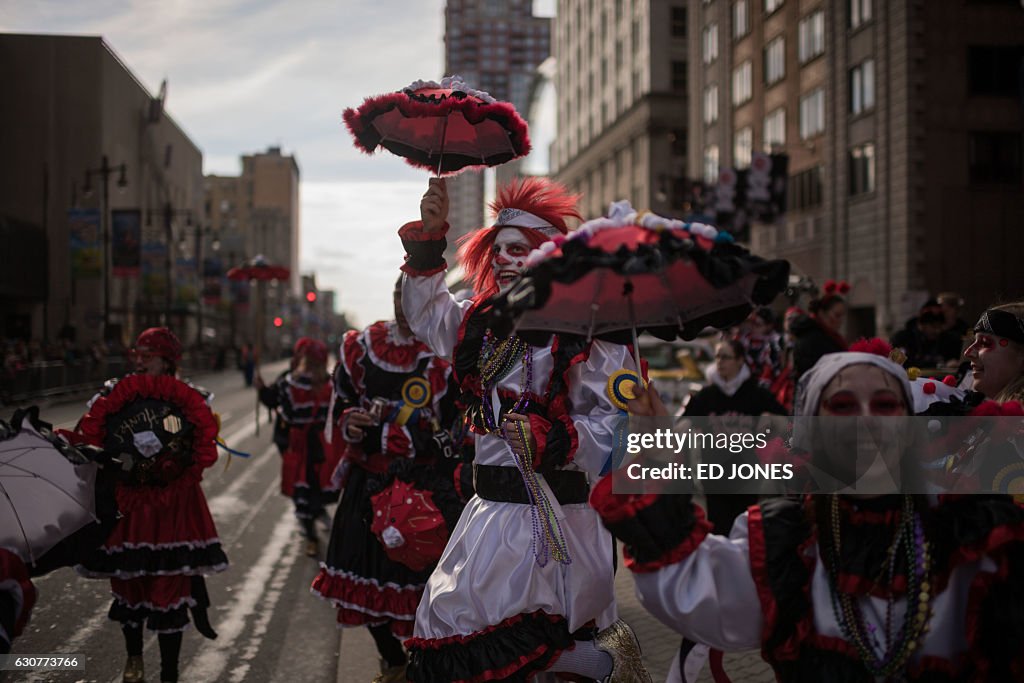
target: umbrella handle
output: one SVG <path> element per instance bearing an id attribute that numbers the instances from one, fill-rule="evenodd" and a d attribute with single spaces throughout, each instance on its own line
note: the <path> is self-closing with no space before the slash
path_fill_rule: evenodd
<path id="1" fill-rule="evenodd" d="M 446 134 L 448 122 L 448 116 L 445 116 L 442 130 L 442 134 L 439 160 L 436 173 L 437 178 L 441 176 L 441 170 L 443 161 L 444 147 L 446 140 Z"/>
<path id="2" fill-rule="evenodd" d="M 636 365 L 637 375 L 642 384 L 643 381 L 643 376 L 640 353 L 639 352 L 639 346 L 637 330 L 635 325 L 632 325 L 633 358 Z"/>

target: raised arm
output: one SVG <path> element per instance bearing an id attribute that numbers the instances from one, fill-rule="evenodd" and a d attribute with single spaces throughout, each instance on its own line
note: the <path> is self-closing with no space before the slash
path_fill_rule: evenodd
<path id="1" fill-rule="evenodd" d="M 404 274 L 402 288 L 402 308 L 411 329 L 435 354 L 449 360 L 457 341 L 459 327 L 465 313 L 472 304 L 470 300 L 457 301 L 450 292 L 444 280 L 447 264 L 443 255 L 447 244 L 445 236 L 447 231 L 448 197 L 444 179 L 432 178 L 428 189 L 421 201 L 421 220 L 408 223 L 398 231 L 406 251 L 406 261 L 402 268 Z"/>

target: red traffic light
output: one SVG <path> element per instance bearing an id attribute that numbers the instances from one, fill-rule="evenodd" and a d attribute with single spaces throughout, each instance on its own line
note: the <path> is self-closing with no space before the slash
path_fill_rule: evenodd
<path id="1" fill-rule="evenodd" d="M 310 291 L 306 293 L 306 300 L 310 303 L 314 303 L 317 299 L 317 295 L 315 291 Z"/>
<path id="2" fill-rule="evenodd" d="M 283 325 L 283 319 L 280 317 L 275 317 L 273 321 L 274 326 L 277 327 L 282 327 Z"/>

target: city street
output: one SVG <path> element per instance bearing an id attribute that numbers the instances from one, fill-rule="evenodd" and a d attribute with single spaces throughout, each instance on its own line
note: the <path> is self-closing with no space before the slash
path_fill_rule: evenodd
<path id="1" fill-rule="evenodd" d="M 205 640 L 193 629 L 187 630 L 181 657 L 181 680 L 210 682 L 289 681 L 368 683 L 378 671 L 377 654 L 366 629 L 336 630 L 333 609 L 308 592 L 317 564 L 302 554 L 302 541 L 289 499 L 278 493 L 279 460 L 265 416 L 258 438 L 255 434 L 253 391 L 245 389 L 240 373 L 232 371 L 201 376 L 196 383 L 215 392 L 214 407 L 223 419 L 222 436 L 231 447 L 253 454 L 250 459 L 233 458 L 225 470 L 224 454 L 204 477 L 204 488 L 231 566 L 227 571 L 208 579 L 213 605 L 210 618 L 220 637 L 215 641 Z M 119 682 L 125 649 L 118 627 L 106 618 L 110 602 L 108 581 L 83 579 L 68 568 L 35 580 L 39 596 L 27 630 L 14 644 L 14 654 L 84 654 L 85 670 L 36 674 L 0 674 L 0 681 Z M 620 572 L 615 586 L 621 616 L 634 626 L 643 647 L 646 661 L 656 682 L 663 680 L 680 639 L 648 615 L 634 598 L 632 580 L 627 571 Z M 736 683 L 773 680 L 757 655 L 726 658 L 726 667 Z M 59 427 L 71 428 L 83 412 L 85 396 L 41 407 L 42 417 Z M 145 652 L 148 680 L 156 680 L 160 660 L 156 637 L 147 634 Z M 263 377 L 269 380 L 285 367 L 283 362 L 262 366 Z M 329 530 L 321 526 L 322 545 L 325 549 Z M 711 681 L 707 671 L 701 681 Z"/>

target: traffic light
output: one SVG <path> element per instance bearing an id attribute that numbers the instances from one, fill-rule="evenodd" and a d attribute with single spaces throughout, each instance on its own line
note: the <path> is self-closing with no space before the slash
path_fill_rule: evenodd
<path id="1" fill-rule="evenodd" d="M 306 299 L 310 304 L 315 303 L 317 299 L 317 295 L 315 291 L 308 291 L 306 294 Z"/>
<path id="2" fill-rule="evenodd" d="M 273 323 L 275 327 L 279 328 L 283 326 L 283 318 L 278 316 L 273 319 Z"/>

